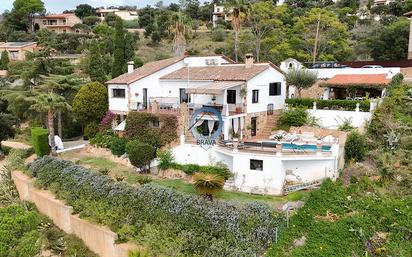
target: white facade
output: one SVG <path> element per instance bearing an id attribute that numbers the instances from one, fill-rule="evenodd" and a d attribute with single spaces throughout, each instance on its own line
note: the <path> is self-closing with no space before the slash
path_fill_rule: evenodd
<path id="1" fill-rule="evenodd" d="M 316 72 L 318 75 L 318 79 L 329 79 L 335 76 L 336 75 L 344 75 L 353 74 L 362 75 L 383 74 L 388 74 L 387 78 L 390 79 L 397 74 L 400 73 L 400 67 L 392 67 L 390 68 L 341 68 L 319 69 L 310 69 L 310 71 Z"/>
<path id="2" fill-rule="evenodd" d="M 147 76 L 130 84 L 112 84 L 108 83 L 109 105 L 109 110 L 115 113 L 122 114 L 127 114 L 127 112 L 141 108 L 143 102 L 143 90 L 147 88 L 147 93 L 148 103 L 152 99 L 161 97 L 172 104 L 178 105 L 180 97 L 179 87 L 187 88 L 187 85 L 177 85 L 172 83 L 168 84 L 160 83 L 160 78 L 163 76 L 187 66 L 196 67 L 207 66 L 209 62 L 217 63 L 218 66 L 230 62 L 221 56 L 210 56 L 208 57 L 188 57 L 181 61 L 173 64 Z M 113 96 L 113 89 L 125 89 L 125 97 L 117 98 Z"/>
<path id="3" fill-rule="evenodd" d="M 362 128 L 371 120 L 372 116 L 372 112 L 349 111 L 331 110 L 307 110 L 308 113 L 318 121 L 318 125 L 323 128 L 330 129 L 337 129 L 346 121 L 350 121 L 352 126 L 356 128 Z"/>
<path id="4" fill-rule="evenodd" d="M 101 18 L 101 20 L 104 20 L 106 16 L 110 13 L 114 14 L 118 16 L 123 20 L 128 21 L 130 21 L 138 19 L 138 12 L 135 10 L 128 10 L 110 9 L 102 9 L 104 8 L 96 10 L 97 16 Z"/>
<path id="5" fill-rule="evenodd" d="M 254 152 L 241 152 L 218 146 L 215 146 L 208 150 L 205 150 L 198 145 L 184 144 L 171 149 L 177 163 L 184 164 L 213 165 L 224 162 L 233 174 L 233 185 L 237 191 L 260 194 L 279 195 L 283 194 L 283 188 L 289 177 L 294 177 L 300 183 L 306 183 L 321 180 L 327 178 L 335 179 L 338 177 L 339 149 L 339 144 L 333 144 L 329 155 L 307 155 L 273 154 Z M 251 170 L 251 160 L 258 160 L 263 161 L 262 170 Z"/>

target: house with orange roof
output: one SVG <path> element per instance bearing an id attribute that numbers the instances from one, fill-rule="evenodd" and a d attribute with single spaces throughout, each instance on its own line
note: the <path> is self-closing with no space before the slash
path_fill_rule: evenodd
<path id="1" fill-rule="evenodd" d="M 390 75 L 388 74 L 338 74 L 320 84 L 324 89 L 323 99 L 327 100 L 330 99 L 353 99 L 376 98 L 380 98 L 385 96 L 386 90 L 391 80 Z"/>
<path id="2" fill-rule="evenodd" d="M 42 17 L 38 17 L 33 20 L 33 27 L 35 31 L 42 29 L 46 29 L 53 32 L 60 33 L 75 33 L 73 32 L 79 33 L 80 31 L 75 29 L 74 25 L 82 23 L 81 19 L 77 17 L 74 13 L 63 13 L 61 14 L 50 14 Z"/>

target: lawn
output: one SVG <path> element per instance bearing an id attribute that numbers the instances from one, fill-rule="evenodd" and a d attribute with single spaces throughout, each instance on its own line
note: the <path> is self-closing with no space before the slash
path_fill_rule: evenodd
<path id="1" fill-rule="evenodd" d="M 110 175 L 116 177 L 120 176 L 126 178 L 123 180 L 131 184 L 137 184 L 142 175 L 137 173 L 134 169 L 116 163 L 108 159 L 101 157 L 88 156 L 81 152 L 68 152 L 60 155 L 62 159 L 70 160 L 89 168 L 99 171 L 106 169 L 110 171 Z M 286 196 L 278 196 L 258 195 L 240 192 L 226 191 L 221 191 L 214 196 L 217 199 L 228 201 L 238 201 L 243 203 L 247 202 L 256 201 L 263 202 L 275 207 L 288 201 L 305 200 L 308 194 L 307 190 L 293 193 Z M 184 193 L 193 194 L 197 194 L 192 184 L 189 183 L 181 179 L 160 179 L 152 176 L 153 181 L 151 182 L 160 186 L 171 188 Z"/>

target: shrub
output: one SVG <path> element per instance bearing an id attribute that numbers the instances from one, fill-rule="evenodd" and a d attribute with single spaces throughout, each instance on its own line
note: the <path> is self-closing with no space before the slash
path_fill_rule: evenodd
<path id="1" fill-rule="evenodd" d="M 65 200 L 67 204 L 73 206 L 74 210 L 82 216 L 87 217 L 110 227 L 116 232 L 125 225 L 130 225 L 138 228 L 139 234 L 134 240 L 142 243 L 157 252 L 150 256 L 173 256 L 210 256 L 247 257 L 261 254 L 274 238 L 276 227 L 283 223 L 283 215 L 277 215 L 272 208 L 265 204 L 253 202 L 245 204 L 217 201 L 211 202 L 201 197 L 182 193 L 151 184 L 147 184 L 137 187 L 121 182 L 117 182 L 108 177 L 79 166 L 74 165 L 70 162 L 46 156 L 38 159 L 31 164 L 30 168 L 37 177 L 37 181 L 40 186 L 51 189 L 60 198 Z"/>
<path id="2" fill-rule="evenodd" d="M 158 165 L 158 169 L 163 170 L 165 170 L 171 167 L 173 167 L 172 166 L 174 162 L 174 158 L 170 150 L 162 150 L 158 149 L 157 152 Z"/>
<path id="3" fill-rule="evenodd" d="M 122 156 L 126 151 L 126 140 L 122 138 L 117 137 L 113 137 L 110 147 L 111 153 L 117 156 Z"/>
<path id="4" fill-rule="evenodd" d="M 47 129 L 36 127 L 38 128 L 32 128 L 31 131 L 32 144 L 35 152 L 37 156 L 42 157 L 40 156 L 48 155 L 50 150 L 49 145 L 48 138 L 49 134 Z"/>
<path id="5" fill-rule="evenodd" d="M 116 114 L 115 114 L 109 110 L 106 113 L 106 114 L 102 119 L 99 125 L 99 130 L 103 132 L 108 130 L 111 129 L 112 129 L 112 124 L 113 122 L 116 118 Z"/>
<path id="6" fill-rule="evenodd" d="M 97 124 L 98 123 L 92 122 L 85 127 L 84 132 L 84 136 L 89 139 L 90 139 L 94 138 L 99 131 L 99 128 Z"/>
<path id="7" fill-rule="evenodd" d="M 133 141 L 128 142 L 126 146 L 126 151 L 128 154 L 131 164 L 140 169 L 141 172 L 145 172 L 150 171 L 150 165 L 151 161 L 155 158 L 156 152 L 156 148 L 148 144 L 142 143 L 136 140 L 131 140 Z"/>
<path id="8" fill-rule="evenodd" d="M 212 40 L 215 42 L 223 42 L 225 41 L 227 34 L 226 36 L 226 31 L 222 28 L 219 27 L 214 30 L 213 29 L 212 36 Z"/>
<path id="9" fill-rule="evenodd" d="M 312 108 L 315 101 L 317 105 L 317 109 L 325 109 L 338 110 L 355 111 L 357 102 L 360 106 L 359 107 L 360 111 L 369 112 L 370 108 L 370 101 L 368 100 L 361 101 L 349 100 L 325 100 L 306 98 L 294 98 L 292 99 L 286 99 L 287 104 L 292 107 L 301 107 Z"/>
<path id="10" fill-rule="evenodd" d="M 308 117 L 308 115 L 305 109 L 301 108 L 293 108 L 287 110 L 283 112 L 279 120 L 280 124 L 282 125 L 291 126 L 295 126 L 297 127 L 305 125 L 307 121 Z"/>
<path id="11" fill-rule="evenodd" d="M 354 131 L 349 134 L 346 141 L 345 146 L 345 160 L 348 161 L 353 160 L 358 162 L 364 160 L 364 159 L 366 152 L 366 140 L 364 136 L 358 132 Z"/>
<path id="12" fill-rule="evenodd" d="M 193 176 L 194 182 L 194 186 L 196 190 L 197 191 L 202 194 L 203 194 L 211 200 L 212 200 L 214 194 L 222 190 L 225 183 L 225 179 L 221 176 L 214 174 L 197 173 Z"/>
<path id="13" fill-rule="evenodd" d="M 152 180 L 150 177 L 146 176 L 138 176 L 137 175 L 136 180 L 140 185 L 147 184 L 153 181 Z"/>
<path id="14" fill-rule="evenodd" d="M 112 144 L 112 143 L 115 138 L 116 137 L 112 134 L 108 133 L 102 133 L 100 132 L 96 134 L 95 137 L 90 140 L 89 143 L 97 147 L 104 148 L 109 148 Z"/>

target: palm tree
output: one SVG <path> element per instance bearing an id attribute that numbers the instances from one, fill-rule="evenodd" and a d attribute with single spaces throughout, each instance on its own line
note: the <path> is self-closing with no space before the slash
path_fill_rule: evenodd
<path id="1" fill-rule="evenodd" d="M 239 40 L 239 36 L 241 29 L 241 25 L 243 21 L 247 19 L 248 15 L 249 4 L 247 0 L 228 0 L 226 3 L 226 9 L 229 10 L 229 14 L 231 17 L 232 29 L 233 27 L 235 37 L 234 41 L 235 53 L 235 61 L 238 62 Z"/>
<path id="2" fill-rule="evenodd" d="M 49 133 L 51 150 L 53 155 L 57 155 L 55 147 L 55 143 L 54 136 L 55 138 L 54 123 L 54 118 L 56 111 L 68 110 L 72 107 L 67 103 L 65 98 L 56 94 L 51 90 L 46 93 L 41 93 L 37 95 L 34 99 L 35 103 L 30 108 L 39 112 L 46 112 L 47 114 L 48 127 Z"/>
<path id="3" fill-rule="evenodd" d="M 186 50 L 186 35 L 188 32 L 188 23 L 189 23 L 188 19 L 179 12 L 179 13 L 172 17 L 173 23 L 169 26 L 168 30 L 173 39 L 173 49 L 175 52 L 175 56 L 183 56 Z"/>
<path id="4" fill-rule="evenodd" d="M 194 186 L 196 190 L 197 191 L 201 194 L 205 195 L 208 199 L 212 201 L 213 199 L 213 194 L 214 194 L 222 190 L 225 183 L 225 179 L 221 176 L 216 174 L 214 174 L 197 173 L 193 176 L 194 182 Z"/>

